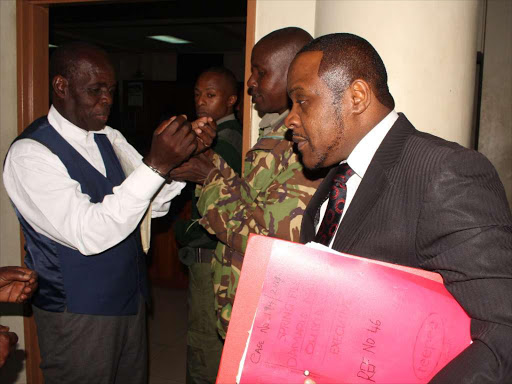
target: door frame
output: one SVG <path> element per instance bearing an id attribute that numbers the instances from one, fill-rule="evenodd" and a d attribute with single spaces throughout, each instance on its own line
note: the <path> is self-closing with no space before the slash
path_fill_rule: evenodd
<path id="1" fill-rule="evenodd" d="M 17 99 L 18 134 L 33 121 L 37 118 L 47 114 L 49 102 L 49 70 L 48 66 L 49 58 L 48 44 L 49 40 L 49 6 L 61 4 L 82 3 L 94 3 L 109 2 L 104 0 L 16 0 L 17 67 L 18 94 Z M 247 81 L 250 75 L 250 57 L 255 37 L 255 20 L 256 0 L 247 0 L 247 15 L 246 38 L 244 100 L 243 149 L 244 157 L 251 144 L 251 106 L 250 99 L 247 93 Z M 36 328 L 33 316 L 24 317 L 24 328 L 26 359 L 27 384 L 43 384 L 43 379 L 40 367 L 40 356 Z M 22 234 L 20 251 L 22 264 L 24 257 L 24 241 Z"/>
<path id="2" fill-rule="evenodd" d="M 48 6 L 55 4 L 86 2 L 96 2 L 100 0 L 83 0 L 79 1 L 67 0 L 16 0 L 16 38 L 17 60 L 17 82 L 18 86 L 17 103 L 17 126 L 18 134 L 35 119 L 48 113 L 49 97 L 49 70 L 48 66 L 49 56 L 48 46 L 49 40 L 49 17 Z M 24 316 L 24 330 L 26 361 L 26 378 L 28 384 L 43 384 L 43 377 L 39 366 L 41 361 L 34 316 Z M 23 234 L 21 234 L 20 252 L 22 265 L 24 260 L 24 241 Z"/>

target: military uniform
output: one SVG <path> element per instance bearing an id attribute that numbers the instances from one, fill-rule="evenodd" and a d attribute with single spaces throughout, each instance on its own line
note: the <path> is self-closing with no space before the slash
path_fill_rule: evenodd
<path id="1" fill-rule="evenodd" d="M 215 169 L 210 172 L 199 196 L 197 207 L 201 217 L 200 224 L 219 239 L 212 265 L 217 316 L 217 327 L 221 336 L 225 338 L 238 281 L 249 234 L 255 233 L 298 242 L 303 212 L 321 180 L 306 177 L 298 156 L 293 149 L 293 143 L 284 137 L 288 130 L 283 123 L 288 111 L 286 112 L 274 118 L 256 144 L 246 155 L 244 174 L 241 178 L 218 156 L 214 156 Z M 265 116 L 262 122 L 270 120 Z"/>
<path id="2" fill-rule="evenodd" d="M 196 198 L 193 198 L 192 211 L 192 219 L 187 221 L 178 221 L 175 226 L 176 239 L 181 245 L 179 252 L 180 259 L 189 269 L 188 307 L 187 348 L 187 383 L 214 383 L 216 378 L 223 346 L 223 342 L 216 329 L 216 317 L 212 279 L 211 263 L 218 240 L 199 225 L 197 221 L 200 217 L 195 206 Z M 241 169 L 242 128 L 233 113 L 217 121 L 217 136 L 212 146 L 213 151 L 219 155 L 239 174 Z"/>

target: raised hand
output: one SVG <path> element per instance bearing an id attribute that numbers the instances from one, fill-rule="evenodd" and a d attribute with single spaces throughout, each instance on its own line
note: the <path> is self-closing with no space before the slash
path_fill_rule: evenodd
<path id="1" fill-rule="evenodd" d="M 162 175 L 166 175 L 173 169 L 179 165 L 195 152 L 197 145 L 196 135 L 193 131 L 190 122 L 187 121 L 186 116 L 182 115 L 162 122 L 154 132 L 150 151 L 148 155 L 144 158 L 144 162 L 148 165 L 158 170 Z"/>
<path id="2" fill-rule="evenodd" d="M 3 302 L 20 303 L 30 298 L 37 288 L 37 273 L 27 268 L 15 266 L 8 266 L 4 267 L 0 267 L 0 301 Z"/>
<path id="3" fill-rule="evenodd" d="M 210 117 L 201 117 L 191 123 L 193 129 L 197 136 L 197 148 L 194 154 L 198 154 L 203 152 L 211 147 L 212 143 L 216 136 L 217 125 L 214 120 Z"/>

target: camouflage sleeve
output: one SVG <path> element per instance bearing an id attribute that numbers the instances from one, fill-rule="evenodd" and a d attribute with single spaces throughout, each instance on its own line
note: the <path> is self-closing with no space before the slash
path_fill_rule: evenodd
<path id="1" fill-rule="evenodd" d="M 314 192 L 316 184 L 305 180 L 301 165 L 290 144 L 284 142 L 271 151 L 253 151 L 246 161 L 246 174 L 244 178 L 238 176 L 222 159 L 218 158 L 218 168 L 210 173 L 201 192 L 197 205 L 202 218 L 200 222 L 209 232 L 217 236 L 220 241 L 239 252 L 244 252 L 249 234 L 253 233 L 276 237 L 287 240 L 298 241 L 302 215 L 308 200 Z"/>

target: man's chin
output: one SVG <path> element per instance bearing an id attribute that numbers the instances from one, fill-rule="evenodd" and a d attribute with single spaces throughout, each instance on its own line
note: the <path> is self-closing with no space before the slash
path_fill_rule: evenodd
<path id="1" fill-rule="evenodd" d="M 106 127 L 106 123 L 102 121 L 98 121 L 92 124 L 89 124 L 87 128 L 88 131 L 99 131 L 105 128 Z"/>
<path id="2" fill-rule="evenodd" d="M 304 155 L 303 151 L 300 151 L 299 149 L 299 158 L 300 162 L 304 165 L 304 167 L 310 170 L 314 170 L 318 168 L 317 165 L 317 163 L 310 157 L 312 156 Z"/>
<path id="3" fill-rule="evenodd" d="M 267 109 L 262 102 L 260 98 L 258 98 L 255 102 L 254 98 L 253 101 L 254 108 L 258 113 L 261 116 L 267 113 L 270 113 Z"/>
<path id="4" fill-rule="evenodd" d="M 300 159 L 303 164 L 307 169 L 312 170 L 318 170 L 324 168 L 331 166 L 329 165 L 328 165 L 325 157 L 321 157 L 321 158 L 311 156 L 311 154 L 304 155 L 301 151 L 300 154 Z"/>

